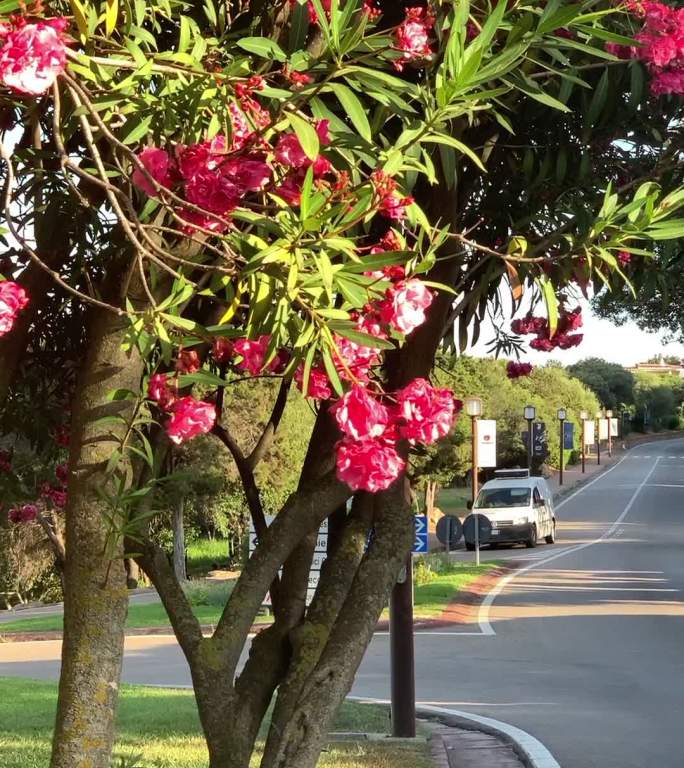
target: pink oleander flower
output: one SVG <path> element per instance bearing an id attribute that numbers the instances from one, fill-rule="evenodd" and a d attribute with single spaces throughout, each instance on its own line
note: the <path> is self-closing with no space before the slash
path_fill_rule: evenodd
<path id="1" fill-rule="evenodd" d="M 331 411 L 343 433 L 356 440 L 368 437 L 380 437 L 386 430 L 390 421 L 390 411 L 368 392 L 367 388 L 354 384 L 351 389 L 346 393 L 332 406 Z"/>
<path id="2" fill-rule="evenodd" d="M 290 172 L 279 186 L 274 189 L 275 193 L 293 207 L 299 206 L 301 202 L 301 192 L 304 179 L 304 174 L 300 171 L 295 170 Z"/>
<path id="3" fill-rule="evenodd" d="M 28 503 L 21 506 L 10 509 L 8 513 L 8 517 L 11 522 L 16 524 L 29 523 L 34 521 L 38 515 L 38 509 L 36 505 L 31 503 Z"/>
<path id="4" fill-rule="evenodd" d="M 532 372 L 533 368 L 532 364 L 513 361 L 508 361 L 506 368 L 507 375 L 509 379 L 515 379 L 527 376 Z"/>
<path id="5" fill-rule="evenodd" d="M 22 286 L 15 282 L 11 281 L 2 281 L 0 284 L 0 336 L 10 331 L 13 327 L 18 314 L 29 302 L 28 296 Z"/>
<path id="6" fill-rule="evenodd" d="M 397 330 L 405 334 L 409 334 L 426 321 L 425 311 L 430 307 L 434 297 L 428 287 L 420 280 L 415 277 L 398 283 L 386 292 L 386 298 L 380 305 L 380 312 L 384 321 L 391 325 Z"/>
<path id="7" fill-rule="evenodd" d="M 181 373 L 188 374 L 195 373 L 201 369 L 201 362 L 197 351 L 193 350 L 182 350 L 179 354 L 176 363 L 176 370 Z"/>
<path id="8" fill-rule="evenodd" d="M 327 162 L 323 165 L 319 165 L 318 171 L 313 161 L 306 155 L 295 133 L 287 133 L 280 136 L 275 148 L 275 158 L 278 163 L 288 168 L 298 169 L 307 168 L 314 164 L 314 173 L 318 175 L 328 172 L 330 166 Z M 319 120 L 315 126 L 320 145 L 325 146 L 330 144 L 329 125 L 329 120 Z"/>
<path id="9" fill-rule="evenodd" d="M 255 376 L 264 372 L 275 374 L 279 374 L 284 371 L 290 358 L 289 354 L 285 349 L 280 349 L 264 369 L 268 346 L 271 339 L 270 335 L 262 335 L 255 340 L 241 339 L 234 342 L 233 349 L 235 354 L 244 358 L 235 366 L 240 370 L 245 371 Z"/>
<path id="10" fill-rule="evenodd" d="M 327 400 L 331 398 L 333 393 L 327 374 L 324 368 L 320 366 L 312 366 L 310 370 L 307 391 L 303 391 L 304 381 L 304 366 L 302 363 L 297 369 L 295 373 L 295 381 L 298 387 L 305 397 L 318 400 Z"/>
<path id="11" fill-rule="evenodd" d="M 620 251 L 617 255 L 617 259 L 620 265 L 624 267 L 631 263 L 631 253 L 624 251 Z"/>
<path id="12" fill-rule="evenodd" d="M 213 340 L 212 347 L 212 354 L 216 362 L 223 364 L 230 362 L 234 353 L 233 346 L 233 342 L 229 339 L 225 337 L 217 337 Z"/>
<path id="13" fill-rule="evenodd" d="M 150 378 L 148 384 L 148 397 L 156 403 L 160 409 L 166 411 L 170 410 L 177 398 L 177 383 L 176 379 L 171 379 L 163 374 L 153 374 Z"/>
<path id="14" fill-rule="evenodd" d="M 175 180 L 176 172 L 175 163 L 165 150 L 154 147 L 146 147 L 137 155 L 140 161 L 155 181 L 163 187 L 170 188 Z M 135 168 L 131 178 L 133 184 L 151 197 L 157 197 L 158 193 L 155 187 L 139 168 Z"/>
<path id="15" fill-rule="evenodd" d="M 420 443 L 428 445 L 433 443 L 438 439 L 448 434 L 453 424 L 455 415 L 455 406 L 453 394 L 450 390 L 442 388 L 435 388 L 426 379 L 418 378 L 397 393 L 398 411 L 401 421 L 400 434 L 412 444 Z"/>
<path id="16" fill-rule="evenodd" d="M 405 20 L 395 29 L 395 47 L 402 54 L 400 59 L 394 62 L 395 69 L 401 71 L 406 63 L 415 60 L 430 58 L 432 54 L 430 42 L 431 33 L 434 25 L 435 18 L 430 8 L 425 7 L 406 8 Z"/>
<path id="17" fill-rule="evenodd" d="M 359 344 L 345 337 L 334 336 L 336 348 L 333 358 L 336 369 L 342 379 L 363 382 L 368 381 L 371 368 L 379 364 L 381 360 L 379 348 Z"/>
<path id="18" fill-rule="evenodd" d="M 62 463 L 57 465 L 55 469 L 55 476 L 63 485 L 67 483 L 69 475 L 69 469 L 67 463 Z"/>
<path id="19" fill-rule="evenodd" d="M 214 405 L 203 401 L 199 401 L 190 396 L 186 396 L 177 400 L 171 408 L 172 415 L 166 425 L 166 431 L 171 441 L 178 445 L 199 435 L 209 433 L 216 422 L 216 410 Z"/>
<path id="20" fill-rule="evenodd" d="M 0 450 L 0 473 L 11 473 L 12 471 L 11 456 L 9 452 L 5 450 Z"/>
<path id="21" fill-rule="evenodd" d="M 68 25 L 67 19 L 58 18 L 31 24 L 17 25 L 5 35 L 4 44 L 0 52 L 0 81 L 6 86 L 21 93 L 32 95 L 39 95 L 45 93 L 64 70 L 66 65 L 66 37 L 64 33 Z"/>
<path id="22" fill-rule="evenodd" d="M 671 94 L 680 95 L 684 95 L 684 66 L 683 68 L 660 72 L 654 74 L 651 81 L 650 88 L 653 95 L 657 96 Z"/>
<path id="23" fill-rule="evenodd" d="M 393 441 L 380 438 L 366 438 L 358 441 L 348 437 L 338 443 L 336 450 L 336 461 L 337 477 L 344 482 L 353 490 L 363 490 L 375 493 L 388 488 L 399 476 L 406 466 L 405 462 L 398 453 Z"/>

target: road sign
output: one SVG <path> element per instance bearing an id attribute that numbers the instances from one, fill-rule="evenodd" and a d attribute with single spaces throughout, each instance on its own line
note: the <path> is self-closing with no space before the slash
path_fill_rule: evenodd
<path id="1" fill-rule="evenodd" d="M 463 524 L 463 532 L 466 543 L 471 544 L 475 544 L 475 518 L 477 517 L 478 523 L 479 545 L 488 543 L 491 537 L 492 526 L 490 521 L 485 515 L 478 513 L 477 515 L 471 514 L 466 518 Z"/>
<path id="2" fill-rule="evenodd" d="M 327 557 L 328 529 L 328 522 L 326 519 L 321 525 L 318 534 L 310 570 L 306 602 L 307 606 L 311 604 L 314 595 L 319 582 L 321 569 L 323 564 Z M 258 544 L 258 538 L 252 521 L 250 522 L 249 537 L 249 555 L 251 556 Z M 265 517 L 267 526 L 271 525 L 276 517 L 267 515 Z M 264 605 L 271 605 L 270 593 L 267 593 L 264 600 Z M 283 571 L 279 571 L 280 576 Z"/>
<path id="3" fill-rule="evenodd" d="M 564 430 L 563 434 L 564 436 L 564 443 L 563 447 L 567 450 L 572 450 L 574 447 L 574 431 L 575 425 L 571 422 L 566 421 L 563 426 Z"/>
<path id="4" fill-rule="evenodd" d="M 480 419 L 477 423 L 477 429 L 478 451 L 477 450 L 478 466 L 481 468 L 497 467 L 496 454 L 496 420 L 490 420 Z"/>
<path id="5" fill-rule="evenodd" d="M 458 544 L 463 534 L 463 528 L 459 518 L 452 515 L 445 515 L 438 520 L 436 527 L 436 534 L 438 539 L 442 544 L 446 545 L 448 540 L 448 549 L 454 549 Z"/>
<path id="6" fill-rule="evenodd" d="M 421 553 L 426 553 L 429 551 L 428 546 L 428 520 L 427 515 L 414 515 L 414 526 L 415 526 L 413 550 L 412 550 L 414 554 Z"/>

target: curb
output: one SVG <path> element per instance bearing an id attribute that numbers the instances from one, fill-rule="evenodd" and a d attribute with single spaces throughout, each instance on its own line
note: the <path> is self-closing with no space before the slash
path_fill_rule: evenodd
<path id="1" fill-rule="evenodd" d="M 419 705 L 416 710 L 418 715 L 431 717 L 446 725 L 472 731 L 480 731 L 494 736 L 511 745 L 516 753 L 521 759 L 527 768 L 562 768 L 547 748 L 532 735 L 515 726 L 490 718 L 461 711 L 429 705 Z"/>

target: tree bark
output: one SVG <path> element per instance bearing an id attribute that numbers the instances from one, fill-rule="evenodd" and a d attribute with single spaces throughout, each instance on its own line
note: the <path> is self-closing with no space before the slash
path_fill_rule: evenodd
<path id="1" fill-rule="evenodd" d="M 178 500 L 173 509 L 173 563 L 175 576 L 181 583 L 187 580 L 185 557 L 184 507 L 184 500 L 182 495 Z"/>
<path id="2" fill-rule="evenodd" d="M 116 543 L 106 556 L 105 549 L 110 528 L 105 515 L 108 509 L 100 494 L 106 479 L 106 464 L 124 433 L 125 426 L 97 423 L 103 416 L 129 415 L 132 407 L 129 400 L 109 400 L 107 396 L 112 389 L 139 390 L 143 366 L 136 352 L 129 355 L 121 351 L 126 325 L 119 317 L 98 309 L 92 313 L 87 356 L 73 408 L 70 468 L 69 499 L 66 514 L 66 550 L 64 636 L 58 706 L 50 768 L 109 768 L 115 733 L 115 719 L 127 608 L 126 574 L 123 562 L 123 541 Z"/>

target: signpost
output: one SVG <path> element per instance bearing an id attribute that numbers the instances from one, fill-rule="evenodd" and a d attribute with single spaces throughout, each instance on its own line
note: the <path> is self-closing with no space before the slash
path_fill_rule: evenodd
<path id="1" fill-rule="evenodd" d="M 414 536 L 413 553 L 418 554 L 426 553 L 429 551 L 428 546 L 428 520 L 427 515 L 415 515 L 414 520 L 415 532 Z"/>

